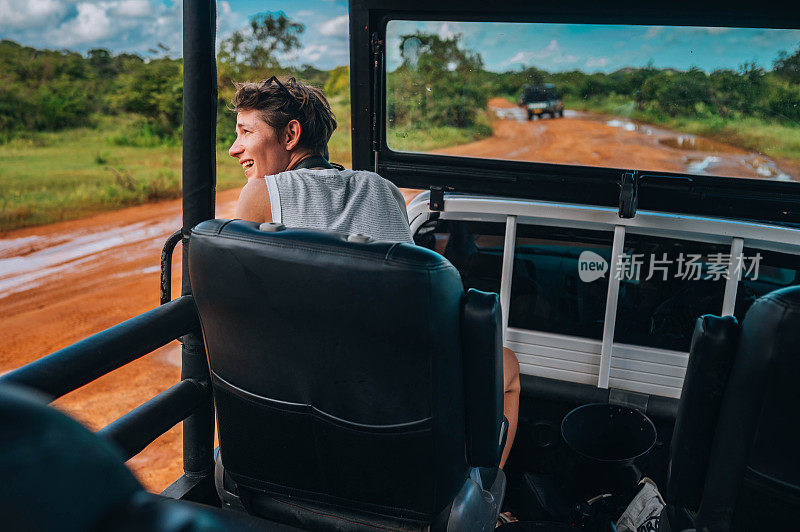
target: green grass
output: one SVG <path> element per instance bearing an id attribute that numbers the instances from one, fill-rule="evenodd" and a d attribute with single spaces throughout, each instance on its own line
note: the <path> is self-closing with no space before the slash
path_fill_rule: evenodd
<path id="1" fill-rule="evenodd" d="M 391 150 L 409 152 L 428 152 L 436 149 L 466 144 L 492 136 L 493 131 L 488 113 L 484 112 L 478 116 L 478 123 L 468 128 L 460 128 L 449 126 L 421 125 L 394 127 L 389 129 L 387 135 L 387 144 Z"/>
<path id="2" fill-rule="evenodd" d="M 587 100 L 577 99 L 565 99 L 565 106 L 570 109 L 589 111 L 622 117 L 684 133 L 702 136 L 743 148 L 760 152 L 772 157 L 781 157 L 800 161 L 800 124 L 782 123 L 749 116 L 732 116 L 724 118 L 699 108 L 696 116 L 691 117 L 683 116 L 674 117 L 650 110 L 637 110 L 634 102 L 618 95 Z"/>
<path id="3" fill-rule="evenodd" d="M 0 145 L 0 233 L 19 228 L 84 217 L 95 213 L 153 201 L 181 197 L 181 146 L 174 139 L 158 142 L 148 136 L 130 133 L 140 124 L 134 116 L 118 117 L 99 117 L 96 129 L 83 128 L 49 133 L 37 133 Z M 339 126 L 330 141 L 331 160 L 351 166 L 350 110 L 348 101 L 336 101 L 331 103 L 339 120 Z M 218 146 L 217 151 L 217 189 L 222 190 L 244 186 L 245 180 L 241 168 L 227 153 L 228 146 Z M 143 138 L 149 140 L 134 145 L 120 138 Z"/>

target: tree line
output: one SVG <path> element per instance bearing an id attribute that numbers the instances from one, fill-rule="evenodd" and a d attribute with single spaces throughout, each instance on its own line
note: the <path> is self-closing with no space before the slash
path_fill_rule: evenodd
<path id="1" fill-rule="evenodd" d="M 463 48 L 458 34 L 447 39 L 434 34 L 417 33 L 400 36 L 401 65 L 388 74 L 387 110 L 390 126 L 424 128 L 445 126 L 467 128 L 479 126 L 488 97 L 503 96 L 516 100 L 525 84 L 554 83 L 564 98 L 587 109 L 609 101 L 628 102 L 638 113 L 657 118 L 685 116 L 697 117 L 716 116 L 733 119 L 752 116 L 795 125 L 800 122 L 800 47 L 794 52 L 780 51 L 770 70 L 751 62 L 743 64 L 737 70 L 721 69 L 708 73 L 698 68 L 683 71 L 654 67 L 652 63 L 640 68 L 625 68 L 611 73 L 551 72 L 533 66 L 519 70 L 496 73 L 485 69 L 480 54 Z"/>
<path id="2" fill-rule="evenodd" d="M 533 67 L 499 73 L 487 70 L 479 53 L 463 48 L 458 35 L 448 38 L 420 33 L 401 37 L 401 66 L 387 74 L 387 110 L 390 127 L 415 127 L 487 128 L 484 111 L 488 98 L 501 95 L 515 100 L 525 84 L 555 83 L 564 98 L 588 108 L 610 102 L 627 103 L 644 116 L 682 116 L 735 118 L 753 116 L 794 124 L 800 123 L 800 50 L 780 52 L 770 69 L 748 62 L 736 70 L 723 69 L 708 73 L 695 67 L 687 71 L 656 68 L 651 64 L 641 68 L 625 68 L 612 73 L 550 72 Z M 120 141 L 135 143 L 137 138 L 174 141 L 180 138 L 182 114 L 182 59 L 170 57 L 168 48 L 161 46 L 149 59 L 130 53 L 115 54 L 103 49 L 92 49 L 84 55 L 66 50 L 40 50 L 3 39 L 0 45 L 0 141 L 35 132 L 93 125 L 98 117 L 131 114 L 138 117 L 134 130 L 119 137 Z M 221 143 L 232 141 L 234 118 L 227 108 L 236 81 L 263 79 L 273 74 L 295 76 L 322 88 L 333 98 L 349 95 L 349 67 L 340 67 L 327 72 L 310 66 L 287 67 L 280 64 L 280 55 L 298 49 L 305 26 L 279 13 L 261 13 L 251 18 L 249 26 L 222 41 L 217 58 L 219 92 L 218 109 L 218 136 Z"/>
<path id="3" fill-rule="evenodd" d="M 138 131 L 125 132 L 117 138 L 123 143 L 136 143 L 137 138 L 161 142 L 177 141 L 181 135 L 183 59 L 169 57 L 169 49 L 161 45 L 147 58 L 131 53 L 114 53 L 102 48 L 89 50 L 85 55 L 73 51 L 38 49 L 3 39 L 0 43 L 0 127 L 0 142 L 32 133 L 95 125 L 99 117 L 131 114 L 139 118 L 135 127 Z M 233 92 L 233 81 L 257 81 L 273 75 L 292 75 L 325 89 L 333 96 L 349 94 L 349 67 L 341 67 L 328 71 L 317 69 L 312 66 L 286 67 L 279 63 L 279 55 L 300 48 L 299 35 L 305 30 L 304 24 L 292 21 L 282 13 L 262 13 L 252 17 L 249 26 L 222 41 L 217 59 L 218 81 L 218 135 L 221 143 L 232 139 L 234 118 L 227 108 Z"/>

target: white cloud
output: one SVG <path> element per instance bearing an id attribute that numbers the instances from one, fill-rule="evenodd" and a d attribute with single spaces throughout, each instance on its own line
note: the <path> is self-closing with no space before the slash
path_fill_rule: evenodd
<path id="1" fill-rule="evenodd" d="M 330 44 L 312 44 L 304 47 L 298 51 L 293 53 L 291 57 L 286 58 L 291 59 L 300 64 L 313 64 L 321 61 L 326 63 L 342 64 L 343 58 L 346 62 L 346 58 L 349 54 L 349 50 L 346 45 L 340 45 L 335 42 Z"/>
<path id="2" fill-rule="evenodd" d="M 454 31 L 449 22 L 445 22 L 438 28 L 437 34 L 442 40 L 447 40 L 452 38 L 458 33 Z"/>
<path id="3" fill-rule="evenodd" d="M 519 51 L 506 61 L 504 64 L 525 63 L 529 62 L 534 56 L 535 52 L 531 51 Z"/>
<path id="4" fill-rule="evenodd" d="M 112 26 L 108 15 L 109 5 L 105 3 L 94 4 L 86 3 L 81 3 L 76 6 L 78 12 L 77 17 L 64 21 L 56 30 L 56 43 L 66 47 L 99 41 L 111 36 L 115 30 Z"/>
<path id="5" fill-rule="evenodd" d="M 299 55 L 300 59 L 304 62 L 316 62 L 325 55 L 328 50 L 328 46 L 323 44 L 324 45 L 311 45 L 306 47 L 302 49 Z"/>
<path id="6" fill-rule="evenodd" d="M 59 0 L 0 0 L 0 21 L 2 21 L 2 27 L 10 29 L 22 29 L 29 27 L 46 25 L 53 22 L 66 13 L 67 7 L 66 3 Z"/>
<path id="7" fill-rule="evenodd" d="M 644 38 L 649 39 L 655 38 L 656 37 L 662 33 L 664 28 L 659 26 L 653 26 L 649 27 L 644 37 Z"/>
<path id="8" fill-rule="evenodd" d="M 316 13 L 312 10 L 301 10 L 296 13 L 297 18 L 304 18 L 311 17 Z"/>
<path id="9" fill-rule="evenodd" d="M 319 29 L 319 33 L 324 36 L 347 36 L 349 29 L 349 15 L 345 14 L 327 21 L 320 25 Z"/>
<path id="10" fill-rule="evenodd" d="M 545 47 L 537 50 L 518 51 L 510 58 L 503 63 L 504 66 L 515 64 L 521 64 L 543 68 L 550 68 L 570 63 L 576 63 L 580 58 L 573 54 L 563 53 L 560 45 L 556 39 L 551 39 Z"/>
<path id="11" fill-rule="evenodd" d="M 114 10 L 115 14 L 122 17 L 144 17 L 152 12 L 152 8 L 147 0 L 123 0 L 117 4 Z"/>
<path id="12" fill-rule="evenodd" d="M 586 68 L 592 68 L 599 69 L 604 67 L 609 64 L 609 59 L 606 57 L 592 57 L 586 60 Z"/>

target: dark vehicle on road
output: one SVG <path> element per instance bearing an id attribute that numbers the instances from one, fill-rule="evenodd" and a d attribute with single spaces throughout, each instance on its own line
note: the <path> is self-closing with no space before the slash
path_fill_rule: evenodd
<path id="1" fill-rule="evenodd" d="M 656 36 L 675 27 L 716 38 L 738 30 L 798 31 L 800 11 L 769 0 L 721 10 L 715 1 L 684 9 L 670 1 L 489 4 L 481 0 L 350 0 L 350 44 L 353 168 L 372 170 L 401 187 L 422 190 L 407 207 L 415 245 L 376 242 L 364 236 L 285 228 L 281 225 L 214 219 L 217 87 L 215 52 L 215 1 L 184 0 L 183 227 L 166 242 L 162 257 L 161 306 L 0 376 L 0 530 L 266 530 L 492 532 L 499 510 L 512 510 L 523 522 L 502 525 L 506 531 L 610 530 L 644 476 L 659 487 L 663 509 L 639 530 L 795 530 L 800 512 L 800 351 L 800 183 L 625 167 L 575 164 L 568 153 L 560 163 L 472 157 L 394 150 L 388 145 L 387 72 L 389 45 L 428 23 L 447 36 L 456 23 L 577 26 L 576 35 L 598 24 Z M 46 404 L 180 337 L 183 380 L 94 434 Z M 160 495 L 147 493 L 122 464 L 182 421 L 184 474 Z M 514 349 L 520 362 L 521 390 L 517 435 L 505 469 L 497 469 L 504 438 L 501 344 Z M 182 295 L 170 298 L 172 251 L 182 242 Z M 422 109 L 439 96 L 422 84 L 416 101 Z M 441 75 L 462 75 L 443 64 Z"/>
<path id="2" fill-rule="evenodd" d="M 552 118 L 559 117 L 563 117 L 564 111 L 564 104 L 554 84 L 543 84 L 541 85 L 525 85 L 520 96 L 519 105 L 527 111 L 528 120 L 531 120 L 535 117 L 543 118 L 546 114 Z"/>

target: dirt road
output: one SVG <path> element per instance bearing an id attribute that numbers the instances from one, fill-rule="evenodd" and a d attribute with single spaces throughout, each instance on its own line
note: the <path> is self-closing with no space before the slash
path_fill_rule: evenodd
<path id="1" fill-rule="evenodd" d="M 493 136 L 474 143 L 440 150 L 436 153 L 500 159 L 621 168 L 641 168 L 650 171 L 679 172 L 752 178 L 766 178 L 778 180 L 800 180 L 800 163 L 784 160 L 775 160 L 753 152 L 693 135 L 686 135 L 616 117 L 567 110 L 564 118 L 527 120 L 525 111 L 502 98 L 493 98 L 488 104 L 501 119 L 495 122 Z"/>
<path id="2" fill-rule="evenodd" d="M 181 225 L 180 201 L 167 201 L 93 216 L 89 218 L 11 232 L 0 237 L 0 371 L 5 372 L 157 306 L 160 250 L 167 237 Z M 516 109 L 506 101 L 490 101 L 507 118 L 497 121 L 493 137 L 467 145 L 444 149 L 441 153 L 586 165 L 629 167 L 632 156 L 650 170 L 685 171 L 688 164 L 699 163 L 717 169 L 729 164 L 733 175 L 755 177 L 779 166 L 770 160 L 752 166 L 745 162 L 754 154 L 728 146 L 703 144 L 704 140 L 663 141 L 659 139 L 680 138 L 676 134 L 594 116 L 569 113 L 566 118 L 531 122 L 519 119 Z M 99 428 L 178 381 L 180 372 L 180 350 L 177 341 L 58 400 L 55 405 L 74 415 L 94 430 Z M 174 428 L 128 463 L 149 490 L 160 491 L 181 474 L 180 427 Z M 217 217 L 232 217 L 238 191 L 230 190 L 217 195 Z M 688 150 L 679 143 L 695 142 L 696 146 L 716 151 Z M 799 173 L 782 167 L 768 177 Z M 180 251 L 178 247 L 173 271 L 180 272 Z M 173 293 L 179 293 L 177 274 Z M 407 202 L 415 193 L 405 191 Z M 719 160 L 706 161 L 709 156 Z"/>

